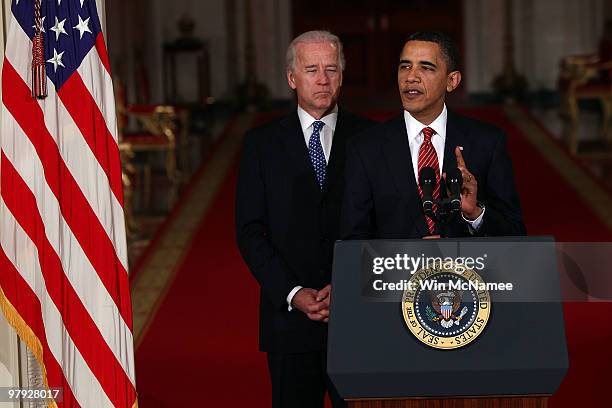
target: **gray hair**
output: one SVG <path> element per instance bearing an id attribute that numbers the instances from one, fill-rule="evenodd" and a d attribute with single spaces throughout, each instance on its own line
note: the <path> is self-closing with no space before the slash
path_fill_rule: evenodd
<path id="1" fill-rule="evenodd" d="M 287 70 L 293 71 L 295 70 L 296 50 L 297 44 L 302 43 L 313 43 L 328 42 L 333 44 L 338 49 L 338 57 L 340 69 L 343 71 L 345 67 L 345 61 L 342 44 L 339 38 L 335 35 L 328 31 L 320 30 L 308 31 L 301 34 L 292 41 L 289 46 L 286 53 L 286 58 Z"/>

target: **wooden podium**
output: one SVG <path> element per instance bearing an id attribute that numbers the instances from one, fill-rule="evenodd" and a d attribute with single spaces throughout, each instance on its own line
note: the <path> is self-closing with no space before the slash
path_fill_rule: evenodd
<path id="1" fill-rule="evenodd" d="M 332 278 L 333 291 L 327 349 L 327 371 L 338 392 L 351 408 L 544 408 L 561 383 L 569 366 L 565 336 L 555 242 L 551 237 L 513 237 L 428 240 L 381 240 L 336 242 Z M 512 291 L 490 290 L 488 295 L 479 290 L 463 289 L 443 289 L 439 291 L 420 285 L 427 276 L 450 282 L 473 279 L 476 274 L 452 271 L 405 271 L 389 265 L 380 271 L 381 260 L 401 259 L 405 256 L 416 258 L 467 259 L 481 257 L 484 261 L 477 274 L 480 283 L 512 283 Z M 388 289 L 391 283 L 415 281 L 419 281 L 420 290 L 400 288 L 381 291 L 383 281 Z M 453 311 L 444 317 L 440 308 L 452 298 Z M 479 320 L 483 312 L 489 320 Z"/>
<path id="2" fill-rule="evenodd" d="M 458 399 L 454 398 L 436 399 L 375 399 L 347 400 L 348 408 L 548 408 L 548 396 L 545 397 L 510 397 L 482 398 L 462 398 Z"/>

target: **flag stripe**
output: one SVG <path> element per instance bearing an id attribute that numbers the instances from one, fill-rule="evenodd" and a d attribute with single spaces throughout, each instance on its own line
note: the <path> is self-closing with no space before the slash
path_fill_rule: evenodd
<path id="1" fill-rule="evenodd" d="M 42 358 L 49 386 L 63 389 L 63 403 L 57 403 L 58 408 L 66 407 L 80 407 L 68 384 L 59 364 L 50 349 L 45 332 L 45 327 L 43 321 L 41 303 L 27 282 L 6 255 L 4 245 L 5 239 L 2 239 L 2 247 L 0 251 L 0 267 L 2 271 L 0 275 L 0 285 L 6 297 L 16 309 L 20 316 L 36 336 L 42 347 Z M 8 211 L 0 199 L 0 212 L 3 216 L 4 223 L 2 224 L 3 230 L 10 225 L 4 216 Z M 13 256 L 18 256 L 13 246 Z M 10 234 L 14 234 L 11 229 Z"/>
<path id="2" fill-rule="evenodd" d="M 112 296 L 128 326 L 132 327 L 128 277 L 126 270 L 118 258 L 112 243 L 82 193 L 78 185 L 60 157 L 57 145 L 45 127 L 42 113 L 37 103 L 28 95 L 29 91 L 8 60 L 5 60 L 3 68 L 3 100 L 5 105 L 34 146 L 43 165 L 45 179 L 59 202 L 64 217 L 99 276 L 104 285 Z"/>
<path id="3" fill-rule="evenodd" d="M 122 363 L 123 368 L 133 382 L 134 380 L 133 355 L 133 347 L 128 347 L 133 341 L 130 329 L 121 317 L 113 299 L 101 282 L 95 270 L 84 253 L 78 242 L 65 222 L 56 222 L 62 219 L 60 208 L 52 192 L 46 183 L 40 183 L 38 175 L 43 173 L 43 168 L 34 148 L 15 122 L 11 116 L 4 117 L 4 129 L 17 136 L 10 144 L 3 138 L 2 150 L 36 198 L 36 204 L 45 227 L 46 236 L 57 255 L 68 250 L 70 257 L 60 257 L 64 272 L 113 353 Z"/>
<path id="4" fill-rule="evenodd" d="M 66 330 L 64 326 L 59 312 L 46 290 L 41 274 L 39 262 L 34 245 L 21 228 L 16 223 L 15 219 L 9 216 L 6 221 L 16 227 L 15 235 L 23 247 L 18 248 L 33 248 L 32 262 L 24 260 L 23 257 L 16 259 L 9 259 L 22 275 L 27 275 L 19 289 L 19 294 L 22 298 L 22 304 L 28 304 L 28 308 L 20 308 L 32 310 L 38 320 L 42 321 L 42 331 L 35 334 L 46 342 L 44 353 L 48 354 L 50 367 L 58 373 L 51 377 L 47 376 L 49 385 L 54 388 L 61 387 L 64 391 L 64 405 L 68 407 L 76 406 L 93 407 L 107 407 L 112 405 L 96 378 L 88 367 Z M 79 369 L 80 376 L 64 376 L 58 363 L 58 361 Z M 2 202 L 1 206 L 5 215 L 11 215 Z M 46 369 L 47 367 L 47 359 L 42 359 Z M 3 245 L 11 246 L 3 240 Z M 33 285 L 39 293 L 34 293 Z M 52 330 L 44 330 L 49 326 Z M 7 252 L 14 253 L 15 251 L 7 250 Z"/>
<path id="5" fill-rule="evenodd" d="M 114 91 L 112 83 L 112 79 L 105 67 L 101 57 L 98 52 L 97 48 L 92 48 L 86 56 L 77 71 L 89 93 L 93 96 L 93 100 L 97 103 L 99 103 L 98 108 L 103 117 L 114 140 L 117 142 L 116 109 L 115 110 Z"/>
<path id="6" fill-rule="evenodd" d="M 55 98 L 55 90 L 52 82 L 49 87 L 49 96 L 43 104 L 39 103 L 44 110 L 45 125 L 50 135 L 59 134 L 61 141 L 56 141 L 63 161 L 79 186 L 89 205 L 97 217 L 108 237 L 112 242 L 116 253 L 124 268 L 127 266 L 127 246 L 125 242 L 125 224 L 123 218 L 123 207 L 111 190 L 110 185 L 103 181 L 106 177 L 101 167 L 91 151 L 81 136 L 79 131 L 59 98 Z M 58 112 L 56 116 L 46 114 L 53 111 Z"/>
<path id="7" fill-rule="evenodd" d="M 121 174 L 121 169 L 118 146 L 113 136 L 106 127 L 106 122 L 92 96 L 87 90 L 79 74 L 75 73 L 68 79 L 57 93 L 79 129 L 107 176 L 112 190 L 118 201 L 123 205 L 123 198 Z"/>
<path id="8" fill-rule="evenodd" d="M 96 214 L 113 243 L 122 265 L 127 269 L 127 246 L 125 242 L 125 228 L 122 205 L 111 191 L 108 184 L 100 181 L 108 178 L 97 159 L 81 135 L 79 130 L 63 104 L 56 94 L 54 83 L 49 82 L 49 97 L 38 101 L 43 113 L 46 128 L 58 146 L 61 156 L 86 198 L 92 209 Z M 24 83 L 28 83 L 29 67 L 30 61 L 23 57 L 23 53 L 18 53 L 16 48 L 26 47 L 30 43 L 28 38 L 23 31 L 19 30 L 13 36 L 20 47 L 11 47 L 6 50 L 6 58 L 11 64 Z M 112 85 L 104 87 L 104 92 L 95 93 L 100 97 L 107 97 L 108 88 L 112 89 Z M 114 114 L 108 118 L 114 125 L 110 127 L 116 129 L 115 118 Z M 105 104 L 106 108 L 113 112 L 112 105 Z M 20 27 L 16 22 L 13 26 Z"/>
<path id="9" fill-rule="evenodd" d="M 135 396 L 135 389 L 96 327 L 62 270 L 59 258 L 46 238 L 44 225 L 37 211 L 34 197 L 3 152 L 1 158 L 2 176 L 0 180 L 0 192 L 6 206 L 37 248 L 38 254 L 43 256 L 39 260 L 43 278 L 49 295 L 61 315 L 60 325 L 62 320 L 76 347 L 86 361 L 108 397 L 115 406 L 121 406 L 124 401 L 132 400 Z M 52 333 L 47 333 L 49 339 Z"/>
<path id="10" fill-rule="evenodd" d="M 138 404 L 135 389 L 131 305 L 127 269 L 127 248 L 124 220 L 121 164 L 117 142 L 117 126 L 110 66 L 95 2 L 79 0 L 47 1 L 39 11 L 30 0 L 13 1 L 10 9 L 2 81 L 2 133 L 0 140 L 0 255 L 2 302 L 4 312 L 50 373 L 47 377 L 50 387 L 63 386 L 69 397 L 58 407 L 119 407 L 132 408 Z M 44 63 L 32 70 L 33 36 L 37 33 L 30 26 L 44 23 L 46 30 L 36 36 L 35 44 L 44 43 Z M 61 35 L 51 32 L 52 20 L 61 21 L 67 29 Z M 32 99 L 34 87 L 48 95 L 39 99 Z"/>
<path id="11" fill-rule="evenodd" d="M 108 75 L 112 76 L 110 64 L 107 51 L 106 46 L 102 32 L 97 35 L 95 46 L 100 59 Z"/>

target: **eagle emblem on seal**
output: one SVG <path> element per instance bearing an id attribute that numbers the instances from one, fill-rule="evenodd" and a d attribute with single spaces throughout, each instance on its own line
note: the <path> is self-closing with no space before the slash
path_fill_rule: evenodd
<path id="1" fill-rule="evenodd" d="M 457 290 L 440 291 L 430 290 L 429 292 L 432 308 L 427 307 L 426 310 L 427 317 L 434 322 L 439 322 L 442 327 L 448 328 L 459 324 L 461 320 L 468 312 L 468 307 L 464 306 L 458 314 L 458 311 L 462 302 L 463 291 Z"/>
<path id="2" fill-rule="evenodd" d="M 449 350 L 463 347 L 472 342 L 482 334 L 488 322 L 491 310 L 491 298 L 487 289 L 476 289 L 480 285 L 485 285 L 482 278 L 475 270 L 463 267 L 459 268 L 455 262 L 448 262 L 431 268 L 424 268 L 415 272 L 410 279 L 402 297 L 401 306 L 405 324 L 409 331 L 415 336 L 417 340 L 432 348 Z"/>

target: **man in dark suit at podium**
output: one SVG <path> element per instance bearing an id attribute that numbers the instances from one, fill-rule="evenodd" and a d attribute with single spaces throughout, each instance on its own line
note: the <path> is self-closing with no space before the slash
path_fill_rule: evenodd
<path id="1" fill-rule="evenodd" d="M 463 187 L 461 191 L 461 215 L 451 222 L 445 231 L 447 237 L 524 235 L 525 231 L 511 164 L 506 148 L 503 130 L 447 110 L 445 103 L 446 93 L 456 89 L 462 78 L 458 69 L 459 51 L 445 34 L 430 32 L 412 34 L 402 48 L 398 69 L 398 85 L 404 110 L 398 117 L 370 129 L 347 144 L 346 188 L 341 223 L 342 239 L 406 238 L 439 237 L 441 231 L 430 219 L 425 217 L 422 207 L 422 192 L 418 184 L 421 169 L 428 166 L 434 169 L 438 187 L 434 191 L 434 199 L 446 196 L 446 188 L 439 185 L 447 170 L 458 167 L 463 177 Z"/>
<path id="2" fill-rule="evenodd" d="M 340 39 L 328 32 L 316 31 L 302 34 L 293 41 L 287 50 L 287 75 L 289 86 L 297 92 L 298 107 L 289 115 L 249 131 L 245 137 L 237 185 L 236 216 L 237 240 L 241 254 L 260 286 L 260 349 L 268 353 L 268 362 L 272 385 L 273 407 L 323 407 L 325 390 L 329 392 L 334 407 L 345 406 L 326 374 L 326 342 L 329 307 L 332 258 L 334 241 L 339 238 L 339 217 L 344 183 L 345 143 L 351 136 L 370 126 L 371 122 L 338 109 L 337 102 L 342 82 L 344 59 Z"/>

